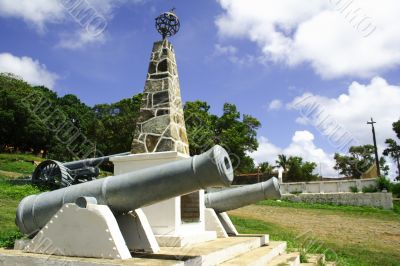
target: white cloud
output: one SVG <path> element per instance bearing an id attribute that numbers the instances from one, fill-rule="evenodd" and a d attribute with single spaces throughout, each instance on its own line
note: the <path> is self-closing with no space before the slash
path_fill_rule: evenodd
<path id="1" fill-rule="evenodd" d="M 333 78 L 346 76 L 369 77 L 400 65 L 400 35 L 396 26 L 400 23 L 400 17 L 397 12 L 400 8 L 400 2 L 395 0 L 386 0 L 378 2 L 373 0 L 354 1 L 348 0 L 308 0 L 306 6 L 302 1 L 286 0 L 253 0 L 250 5 L 247 0 L 218 0 L 224 11 L 216 20 L 220 35 L 229 38 L 245 38 L 257 43 L 267 60 L 274 62 L 281 62 L 291 66 L 296 66 L 303 63 L 309 63 L 318 74 L 325 78 Z"/>
<path id="2" fill-rule="evenodd" d="M 105 41 L 105 37 L 104 33 L 95 36 L 92 34 L 86 31 L 78 31 L 72 34 L 63 34 L 57 46 L 62 48 L 69 49 L 79 49 L 84 47 L 89 44 L 98 43 L 104 43 Z"/>
<path id="3" fill-rule="evenodd" d="M 58 77 L 55 73 L 48 71 L 45 65 L 38 63 L 40 62 L 29 57 L 18 57 L 8 53 L 0 53 L 0 72 L 12 73 L 23 78 L 26 82 L 36 85 L 43 85 L 51 89 L 53 89 L 56 81 Z"/>
<path id="4" fill-rule="evenodd" d="M 277 99 L 276 99 L 272 101 L 271 101 L 268 107 L 269 110 L 277 110 L 281 109 L 283 105 L 281 101 Z"/>
<path id="5" fill-rule="evenodd" d="M 0 16 L 7 17 L 12 17 L 21 18 L 28 23 L 32 23 L 41 29 L 43 29 L 45 22 L 57 22 L 63 19 L 64 15 L 64 10 L 62 6 L 58 1 L 50 0 L 21 0 L 17 1 L 13 0 L 0 0 Z"/>
<path id="6" fill-rule="evenodd" d="M 112 19 L 114 10 L 119 6 L 123 4 L 136 4 L 145 2 L 147 0 L 86 0 L 82 1 L 58 0 L 0 0 L 0 16 L 5 17 L 10 17 L 23 19 L 28 25 L 33 26 L 40 32 L 44 32 L 47 24 L 56 23 L 75 23 L 81 32 L 77 33 L 61 33 L 61 40 L 57 46 L 69 49 L 74 49 L 81 48 L 85 45 L 98 42 L 101 43 L 105 41 L 103 30 L 107 27 L 108 21 Z"/>
<path id="7" fill-rule="evenodd" d="M 237 53 L 237 48 L 231 45 L 224 46 L 220 44 L 215 44 L 214 48 L 215 50 L 215 55 L 233 55 Z"/>
<path id="8" fill-rule="evenodd" d="M 299 116 L 295 121 L 303 125 L 307 124 L 315 127 L 338 153 L 347 153 L 350 146 L 372 144 L 372 137 L 371 126 L 366 123 L 372 116 L 376 122 L 375 129 L 377 138 L 378 150 L 381 154 L 386 146 L 384 143 L 387 138 L 396 138 L 395 134 L 392 129 L 392 123 L 400 119 L 400 86 L 390 85 L 383 78 L 377 77 L 372 79 L 369 84 L 361 84 L 357 82 L 353 82 L 349 87 L 347 93 L 340 95 L 336 98 L 330 98 L 323 96 L 306 93 L 301 96 L 294 99 L 288 106 L 293 109 L 299 111 Z M 395 170 L 392 168 L 392 176 Z"/>
<path id="9" fill-rule="evenodd" d="M 298 156 L 302 157 L 305 161 L 314 162 L 319 166 L 315 170 L 316 173 L 321 174 L 325 177 L 337 177 L 337 172 L 333 169 L 334 163 L 333 154 L 328 154 L 321 149 L 316 147 L 314 143 L 314 135 L 308 131 L 296 131 L 293 136 L 291 143 L 287 147 L 283 148 L 277 146 L 273 144 L 265 137 L 261 137 L 259 140 L 259 146 L 258 150 L 249 155 L 258 163 L 267 161 L 274 164 L 279 154 L 284 154 L 288 156 Z"/>

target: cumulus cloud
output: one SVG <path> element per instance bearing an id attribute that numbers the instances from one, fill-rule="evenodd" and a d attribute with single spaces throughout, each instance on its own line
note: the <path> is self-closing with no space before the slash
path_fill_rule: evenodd
<path id="1" fill-rule="evenodd" d="M 346 152 L 349 146 L 356 145 L 370 144 L 372 140 L 371 131 L 371 127 L 365 123 L 372 117 L 378 122 L 375 125 L 377 135 L 377 139 L 381 152 L 384 145 L 385 138 L 395 138 L 392 128 L 392 123 L 396 121 L 400 118 L 400 86 L 391 85 L 384 79 L 380 77 L 376 77 L 371 80 L 369 84 L 362 84 L 354 81 L 349 87 L 347 93 L 342 94 L 335 98 L 330 98 L 323 96 L 306 93 L 301 96 L 294 99 L 288 106 L 292 109 L 299 111 L 299 116 L 296 121 L 302 124 L 307 124 L 315 126 L 331 143 L 336 148 Z"/>
<path id="2" fill-rule="evenodd" d="M 283 105 L 281 101 L 277 99 L 276 99 L 272 101 L 271 101 L 268 107 L 269 110 L 277 110 L 281 109 Z"/>
<path id="3" fill-rule="evenodd" d="M 62 6 L 59 1 L 49 0 L 37 0 L 33 1 L 29 0 L 22 0 L 18 1 L 12 0 L 0 0 L 0 16 L 7 17 L 12 17 L 21 18 L 28 23 L 33 23 L 42 30 L 46 22 L 58 22 L 63 19 L 64 15 L 64 10 Z"/>
<path id="4" fill-rule="evenodd" d="M 397 29 L 400 19 L 397 13 L 400 8 L 400 2 L 395 0 L 388 0 L 377 2 L 373 0 L 356 1 L 352 0 L 332 0 L 328 1 L 308 0 L 306 6 L 302 1 L 286 0 L 253 0 L 250 5 L 247 0 L 218 0 L 224 11 L 216 20 L 220 35 L 227 38 L 244 38 L 256 43 L 267 61 L 295 66 L 308 62 L 317 73 L 324 78 L 334 78 L 346 76 L 367 77 L 379 74 L 388 69 L 398 66 L 400 61 L 400 36 Z"/>
<path id="5" fill-rule="evenodd" d="M 39 32 L 44 32 L 47 24 L 54 23 L 62 23 L 71 22 L 76 24 L 80 29 L 81 33 L 61 33 L 62 38 L 58 46 L 64 48 L 73 49 L 82 48 L 84 45 L 97 42 L 101 43 L 105 41 L 104 31 L 108 23 L 108 21 L 112 19 L 114 10 L 119 6 L 123 4 L 136 4 L 145 2 L 147 0 L 87 0 L 83 1 L 57 0 L 21 0 L 17 1 L 13 0 L 0 0 L 0 16 L 5 17 L 10 17 L 23 19 L 29 25 L 34 25 Z"/>
<path id="6" fill-rule="evenodd" d="M 273 144 L 265 137 L 261 137 L 259 140 L 259 146 L 258 150 L 249 155 L 258 163 L 267 161 L 271 163 L 275 163 L 275 161 L 278 157 L 279 154 L 284 154 L 288 156 L 298 156 L 302 157 L 306 161 L 315 162 L 318 166 L 315 172 L 324 176 L 325 177 L 337 177 L 337 172 L 333 169 L 334 163 L 333 154 L 329 154 L 324 151 L 320 148 L 316 147 L 314 143 L 314 136 L 311 132 L 307 131 L 296 131 L 293 136 L 291 142 L 288 146 L 283 148 L 277 146 Z"/>
<path id="7" fill-rule="evenodd" d="M 23 78 L 26 81 L 32 84 L 37 85 L 43 85 L 51 89 L 53 89 L 56 81 L 58 77 L 55 73 L 48 71 L 45 65 L 40 63 L 40 62 L 29 57 L 18 57 L 13 55 L 9 53 L 0 53 L 0 72 L 12 73 Z"/>

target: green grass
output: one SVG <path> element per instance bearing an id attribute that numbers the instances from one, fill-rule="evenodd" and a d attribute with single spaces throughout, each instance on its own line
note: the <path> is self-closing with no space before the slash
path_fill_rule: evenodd
<path id="1" fill-rule="evenodd" d="M 41 161 L 44 159 L 30 155 L 22 154 L 0 154 L 0 170 L 10 172 L 14 172 L 28 175 L 32 174 L 32 173 L 35 168 L 33 161 Z"/>
<path id="2" fill-rule="evenodd" d="M 0 247 L 12 247 L 16 238 L 20 238 L 22 236 L 19 232 L 15 224 L 15 217 L 16 209 L 20 201 L 23 197 L 41 192 L 39 188 L 34 187 L 30 185 L 13 185 L 5 181 L 6 177 L 0 175 Z"/>
<path id="3" fill-rule="evenodd" d="M 268 233 L 271 240 L 280 241 L 287 241 L 289 250 L 299 250 L 305 253 L 316 253 L 325 254 L 327 261 L 336 261 L 340 265 L 353 265 L 357 266 L 372 265 L 400 265 L 400 255 L 391 253 L 383 250 L 378 252 L 369 250 L 366 250 L 355 245 L 340 246 L 334 243 L 324 242 L 320 241 L 317 237 L 310 232 L 305 234 L 299 235 L 292 231 L 281 227 L 275 224 L 253 219 L 245 219 L 235 216 L 230 216 L 233 222 L 240 233 L 248 233 L 253 234 Z"/>
<path id="4" fill-rule="evenodd" d="M 323 211 L 337 213 L 337 212 L 349 215 L 355 215 L 361 217 L 375 217 L 381 219 L 400 219 L 400 203 L 394 203 L 394 210 L 386 210 L 378 208 L 357 206 L 329 205 L 331 204 L 314 204 L 299 202 L 280 201 L 270 200 L 260 201 L 257 205 L 272 206 L 294 208 L 319 210 Z"/>

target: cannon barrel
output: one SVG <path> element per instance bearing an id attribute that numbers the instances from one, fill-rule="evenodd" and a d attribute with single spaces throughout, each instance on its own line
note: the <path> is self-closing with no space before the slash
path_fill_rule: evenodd
<path id="1" fill-rule="evenodd" d="M 100 157 L 96 158 L 91 158 L 75 161 L 74 161 L 63 163 L 63 167 L 64 166 L 71 170 L 93 166 L 98 166 L 102 163 L 106 162 L 107 160 L 108 162 L 111 157 L 127 155 L 131 153 L 129 152 L 124 152 L 126 153 L 122 153 L 105 156 Z"/>
<path id="2" fill-rule="evenodd" d="M 221 191 L 207 193 L 205 196 L 205 207 L 214 209 L 218 213 L 219 213 L 239 208 L 248 205 L 253 204 L 259 201 L 266 199 L 279 199 L 281 196 L 279 182 L 277 178 L 273 177 L 267 181 L 250 185 L 247 185 L 235 188 L 225 189 Z"/>
<path id="3" fill-rule="evenodd" d="M 229 186 L 233 179 L 233 169 L 227 152 L 221 147 L 216 145 L 205 153 L 185 159 L 116 176 L 109 177 L 71 186 L 56 190 L 26 197 L 21 201 L 17 209 L 16 223 L 23 234 L 32 235 L 39 231 L 65 203 L 74 203 L 79 197 L 94 197 L 99 204 L 108 205 L 114 213 L 123 213 L 177 196 L 193 192 L 211 186 Z"/>

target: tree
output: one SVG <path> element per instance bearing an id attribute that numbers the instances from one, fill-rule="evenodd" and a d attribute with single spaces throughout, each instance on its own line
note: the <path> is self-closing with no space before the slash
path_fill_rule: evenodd
<path id="1" fill-rule="evenodd" d="M 205 151 L 209 148 L 216 144 L 223 146 L 229 153 L 233 165 L 237 173 L 246 173 L 254 171 L 254 163 L 252 159 L 247 153 L 257 150 L 258 142 L 256 136 L 256 131 L 261 125 L 257 119 L 249 115 L 241 115 L 234 104 L 225 103 L 223 107 L 223 114 L 219 117 L 209 113 L 209 105 L 205 102 L 197 101 L 195 102 L 187 102 L 184 107 L 184 112 L 189 142 L 191 155 L 198 154 Z"/>
<path id="2" fill-rule="evenodd" d="M 288 160 L 287 156 L 283 154 L 279 154 L 278 156 L 278 160 L 276 160 L 277 167 L 282 167 L 284 171 L 284 173 L 286 173 L 288 168 Z"/>
<path id="3" fill-rule="evenodd" d="M 398 176 L 395 178 L 400 181 L 400 146 L 395 140 L 391 139 L 387 139 L 385 142 L 387 146 L 387 148 L 383 151 L 383 155 L 388 156 L 390 156 L 396 164 L 397 168 L 397 172 Z"/>
<path id="4" fill-rule="evenodd" d="M 400 140 L 400 120 L 397 120 L 399 121 L 393 123 L 393 129 L 397 135 L 397 136 Z"/>
<path id="5" fill-rule="evenodd" d="M 314 174 L 313 173 L 317 165 L 316 163 L 312 162 L 303 162 L 303 158 L 296 156 L 292 156 L 288 158 L 287 163 L 287 173 L 285 176 L 286 181 L 310 181 L 318 179 L 318 176 Z"/>
<path id="6" fill-rule="evenodd" d="M 97 148 L 102 154 L 107 155 L 130 151 L 134 131 L 140 108 L 142 94 L 138 94 L 130 98 L 124 99 L 118 102 L 110 104 L 103 104 L 95 105 L 92 110 L 96 119 L 94 119 L 89 128 L 88 136 L 97 144 Z"/>
<path id="7" fill-rule="evenodd" d="M 185 121 L 188 137 L 190 154 L 193 155 L 200 154 L 206 150 L 212 147 L 216 141 L 215 126 L 215 122 L 218 118 L 218 117 L 209 113 L 210 106 L 206 102 L 200 101 L 195 101 L 193 102 L 187 102 L 184 106 Z"/>
<path id="8" fill-rule="evenodd" d="M 275 166 L 274 166 L 268 162 L 263 162 L 259 164 L 258 167 L 261 173 L 265 174 L 269 176 L 273 174 L 273 169 L 274 171 Z"/>
<path id="9" fill-rule="evenodd" d="M 334 168 L 335 170 L 339 170 L 339 173 L 347 177 L 360 178 L 362 174 L 366 172 L 375 162 L 374 155 L 374 145 L 364 145 L 362 146 L 353 146 L 349 148 L 349 155 L 342 155 L 335 152 L 334 158 L 336 162 Z M 389 169 L 384 158 L 381 156 L 380 162 L 380 166 L 383 174 L 387 174 Z"/>

